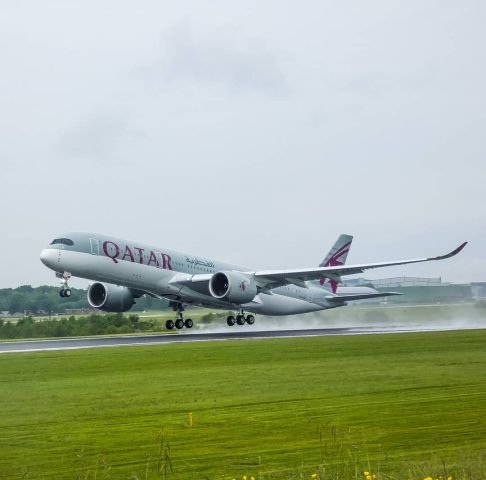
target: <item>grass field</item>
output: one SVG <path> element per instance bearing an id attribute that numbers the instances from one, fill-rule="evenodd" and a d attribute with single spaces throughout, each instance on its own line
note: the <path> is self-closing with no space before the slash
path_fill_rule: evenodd
<path id="1" fill-rule="evenodd" d="M 310 479 L 314 473 L 321 479 L 364 479 L 363 472 L 368 470 L 379 479 L 421 479 L 428 477 L 486 479 L 486 330 L 457 332 L 218 342 L 0 355 L 0 479 L 229 479 L 253 476 L 257 479 Z M 190 428 L 188 414 L 192 412 L 193 424 Z"/>

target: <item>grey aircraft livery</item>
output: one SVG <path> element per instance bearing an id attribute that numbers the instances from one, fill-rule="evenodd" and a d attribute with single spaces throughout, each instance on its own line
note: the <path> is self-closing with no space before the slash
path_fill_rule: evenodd
<path id="1" fill-rule="evenodd" d="M 190 305 L 201 306 L 235 311 L 236 315 L 228 315 L 227 322 L 229 326 L 255 323 L 254 313 L 269 315 L 289 315 L 306 313 L 343 306 L 350 301 L 398 295 L 394 292 L 380 292 L 370 287 L 352 287 L 340 286 L 342 276 L 361 273 L 369 269 L 446 259 L 458 254 L 467 242 L 446 255 L 417 259 L 353 265 L 345 265 L 353 237 L 348 235 L 340 235 L 333 247 L 318 267 L 311 268 L 258 271 L 206 258 L 182 253 L 135 242 L 93 233 L 68 233 L 52 241 L 50 245 L 41 252 L 40 259 L 46 266 L 55 271 L 62 284 L 60 295 L 68 298 L 71 294 L 68 283 L 72 275 L 93 281 L 88 288 L 87 296 L 90 306 L 106 311 L 115 312 L 128 311 L 135 303 L 136 299 L 144 295 L 167 299 L 176 313 L 175 321 L 167 320 L 166 329 L 192 328 L 192 319 L 183 319 L 184 307 Z"/>

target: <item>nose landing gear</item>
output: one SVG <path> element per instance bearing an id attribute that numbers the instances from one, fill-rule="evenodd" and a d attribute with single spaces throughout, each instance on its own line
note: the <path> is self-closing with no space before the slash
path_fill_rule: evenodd
<path id="1" fill-rule="evenodd" d="M 63 273 L 56 272 L 56 277 L 61 279 L 61 288 L 59 292 L 59 295 L 64 298 L 67 298 L 71 296 L 71 290 L 68 284 L 69 279 L 71 278 L 71 274 L 68 272 L 61 272 Z"/>

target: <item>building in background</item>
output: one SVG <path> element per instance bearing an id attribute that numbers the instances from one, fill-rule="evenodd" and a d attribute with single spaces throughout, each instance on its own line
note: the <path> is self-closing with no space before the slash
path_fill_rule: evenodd
<path id="1" fill-rule="evenodd" d="M 421 304 L 430 303 L 460 303 L 469 302 L 479 298 L 486 298 L 486 282 L 470 284 L 455 284 L 442 282 L 441 278 L 405 277 L 392 277 L 394 278 L 374 279 L 359 278 L 347 280 L 344 285 L 353 286 L 368 286 L 376 289 L 379 291 L 392 291 L 404 294 L 399 296 L 387 297 L 385 303 L 398 303 L 402 304 L 407 303 Z M 383 299 L 376 299 L 373 303 L 384 303 Z"/>
<path id="2" fill-rule="evenodd" d="M 472 295 L 475 300 L 485 300 L 486 298 L 486 282 L 473 282 L 471 283 Z"/>

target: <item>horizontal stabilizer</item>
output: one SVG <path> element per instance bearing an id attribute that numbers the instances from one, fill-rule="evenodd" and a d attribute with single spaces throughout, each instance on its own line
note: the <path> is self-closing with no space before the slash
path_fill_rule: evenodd
<path id="1" fill-rule="evenodd" d="M 348 301 L 361 300 L 373 298 L 392 296 L 399 295 L 403 295 L 403 293 L 395 292 L 378 292 L 374 293 L 369 293 L 357 294 L 343 295 L 325 296 L 326 300 L 333 302 L 339 303 Z"/>

